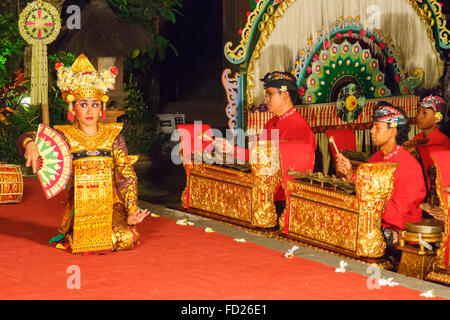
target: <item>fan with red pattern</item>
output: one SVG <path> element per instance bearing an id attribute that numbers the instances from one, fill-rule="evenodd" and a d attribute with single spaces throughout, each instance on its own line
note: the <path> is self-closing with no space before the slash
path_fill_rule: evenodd
<path id="1" fill-rule="evenodd" d="M 52 198 L 64 189 L 70 177 L 72 164 L 71 163 L 71 155 L 69 146 L 58 132 L 47 126 L 40 124 L 37 133 L 35 141 L 39 150 L 40 156 L 37 168 L 37 174 L 46 197 L 48 199 Z"/>

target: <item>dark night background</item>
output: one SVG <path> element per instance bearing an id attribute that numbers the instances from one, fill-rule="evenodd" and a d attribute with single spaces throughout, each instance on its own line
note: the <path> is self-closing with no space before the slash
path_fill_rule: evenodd
<path id="1" fill-rule="evenodd" d="M 223 69 L 230 66 L 224 66 L 223 42 L 227 39 L 223 39 L 222 10 L 222 1 L 218 0 L 206 1 L 196 1 L 188 0 L 183 2 L 182 16 L 178 15 L 176 24 L 166 24 L 162 30 L 162 34 L 169 39 L 178 51 L 178 58 L 172 50 L 168 49 L 166 58 L 161 66 L 161 113 L 172 113 L 176 112 L 185 113 L 187 123 L 196 120 L 200 120 L 216 127 L 225 127 L 228 120 L 225 113 L 226 97 L 221 81 L 221 76 Z"/>
<path id="2" fill-rule="evenodd" d="M 184 1 L 182 10 L 183 16 L 177 16 L 177 24 L 167 24 L 163 30 L 163 35 L 171 41 L 178 51 L 178 57 L 169 49 L 163 68 L 161 76 L 163 83 L 162 94 L 169 102 L 178 99 L 187 99 L 199 97 L 213 97 L 220 93 L 210 81 L 214 81 L 220 85 L 220 76 L 223 69 L 222 64 L 223 51 L 222 38 L 222 4 L 220 0 L 200 1 L 190 1 Z"/>

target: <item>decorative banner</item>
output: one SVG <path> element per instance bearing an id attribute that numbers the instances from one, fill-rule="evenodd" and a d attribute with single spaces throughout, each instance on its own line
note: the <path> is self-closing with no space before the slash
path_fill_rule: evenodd
<path id="1" fill-rule="evenodd" d="M 61 22 L 58 10 L 50 4 L 42 0 L 37 0 L 28 4 L 20 14 L 18 23 L 20 34 L 28 44 L 32 45 L 31 89 L 31 104 L 37 104 L 48 105 L 48 74 L 47 51 L 46 45 L 54 41 L 58 35 L 61 27 Z"/>
<path id="2" fill-rule="evenodd" d="M 47 126 L 40 124 L 36 136 L 36 142 L 42 161 L 39 165 L 37 174 L 47 199 L 51 198 L 58 194 L 66 185 L 70 177 L 72 166 L 71 155 L 69 147 L 62 137 L 53 129 Z"/>

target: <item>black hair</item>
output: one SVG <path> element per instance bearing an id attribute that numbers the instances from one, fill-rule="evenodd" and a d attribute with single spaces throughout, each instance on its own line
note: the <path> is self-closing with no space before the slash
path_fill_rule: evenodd
<path id="1" fill-rule="evenodd" d="M 395 107 L 399 112 L 403 114 L 406 120 L 407 118 L 407 123 L 405 124 L 400 124 L 395 128 L 397 129 L 396 142 L 398 145 L 402 145 L 405 142 L 409 140 L 409 136 L 408 136 L 410 129 L 410 124 L 409 119 L 406 113 L 402 108 L 396 107 Z"/>
<path id="2" fill-rule="evenodd" d="M 301 100 L 298 92 L 297 91 L 289 90 L 288 91 L 292 104 L 295 105 L 293 106 L 301 104 Z"/>
<path id="3" fill-rule="evenodd" d="M 409 140 L 409 136 L 408 136 L 410 129 L 410 127 L 409 122 L 408 124 L 402 125 L 397 126 L 396 130 L 397 128 L 396 142 L 398 145 L 402 145 L 405 142 Z"/>
<path id="4" fill-rule="evenodd" d="M 293 105 L 296 105 L 300 103 L 297 84 L 297 79 L 292 73 L 288 72 L 274 71 L 275 72 L 270 72 L 265 75 L 264 78 L 260 79 L 264 84 L 264 88 L 271 87 L 280 89 L 283 85 L 286 87 L 290 97 L 290 99 Z"/>
<path id="5" fill-rule="evenodd" d="M 441 87 L 436 87 L 429 89 L 425 89 L 421 88 L 416 90 L 415 93 L 416 95 L 420 97 L 420 102 L 424 98 L 431 95 L 437 96 L 444 97 L 444 95 L 443 91 Z"/>

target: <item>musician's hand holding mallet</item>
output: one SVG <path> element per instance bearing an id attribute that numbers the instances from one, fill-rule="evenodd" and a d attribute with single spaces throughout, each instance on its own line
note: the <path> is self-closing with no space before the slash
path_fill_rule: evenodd
<path id="1" fill-rule="evenodd" d="M 354 173 L 353 170 L 352 165 L 349 159 L 342 155 L 339 151 L 334 141 L 334 137 L 330 137 L 329 141 L 330 143 L 334 148 L 336 152 L 336 171 L 337 175 L 347 180 L 351 180 L 352 177 Z"/>

